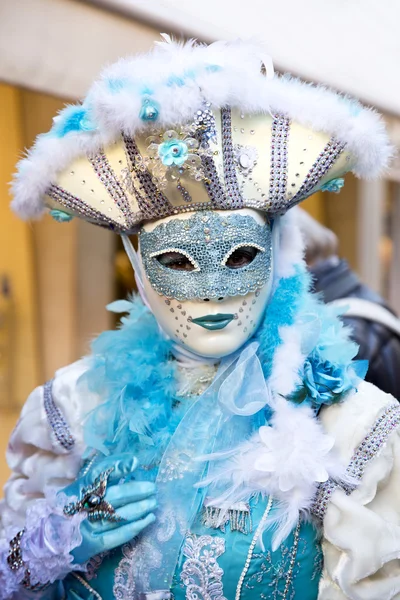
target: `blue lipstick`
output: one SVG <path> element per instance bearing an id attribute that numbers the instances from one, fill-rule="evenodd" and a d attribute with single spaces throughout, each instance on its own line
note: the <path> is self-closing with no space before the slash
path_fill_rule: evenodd
<path id="1" fill-rule="evenodd" d="M 211 330 L 217 330 L 225 328 L 234 318 L 234 314 L 218 314 L 214 315 L 208 315 L 198 318 L 192 319 L 192 323 L 194 323 L 206 329 Z"/>

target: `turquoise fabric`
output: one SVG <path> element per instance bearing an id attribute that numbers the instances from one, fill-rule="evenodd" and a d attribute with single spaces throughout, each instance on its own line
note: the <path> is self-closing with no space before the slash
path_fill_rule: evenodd
<path id="1" fill-rule="evenodd" d="M 202 523 L 201 514 L 198 515 L 189 535 L 197 544 L 198 552 L 188 557 L 186 541 L 182 548 L 174 579 L 173 594 L 175 600 L 182 600 L 207 597 L 213 600 L 234 600 L 239 579 L 244 567 L 251 542 L 260 520 L 266 508 L 266 501 L 253 502 L 252 510 L 253 530 L 247 534 L 232 530 L 227 526 L 225 531 L 207 528 Z M 290 560 L 293 553 L 294 531 L 275 553 L 271 551 L 271 543 L 272 531 L 267 530 L 263 535 L 264 549 L 256 545 L 242 589 L 241 600 L 317 600 L 319 582 L 322 570 L 322 554 L 318 533 L 310 523 L 302 523 L 292 576 L 286 597 L 284 593 Z M 115 572 L 122 558 L 122 551 L 118 549 L 105 558 L 93 578 L 89 580 L 90 586 L 97 591 L 104 600 L 114 600 L 113 591 Z M 63 581 L 67 600 L 91 600 L 91 593 L 77 580 L 72 576 Z M 198 586 L 198 596 L 190 595 L 190 585 Z M 215 545 L 225 549 L 219 556 L 215 549 Z M 189 584 L 185 585 L 185 573 L 189 573 Z"/>

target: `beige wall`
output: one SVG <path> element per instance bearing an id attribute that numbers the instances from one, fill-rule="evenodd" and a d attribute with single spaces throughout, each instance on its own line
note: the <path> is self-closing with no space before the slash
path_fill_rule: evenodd
<path id="1" fill-rule="evenodd" d="M 9 195 L 8 184 L 13 174 L 16 161 L 22 149 L 21 104 L 21 93 L 11 86 L 0 84 L 0 252 L 0 276 L 5 275 L 9 278 L 12 294 L 12 312 L 10 316 L 12 332 L 12 348 L 5 351 L 13 353 L 11 357 L 12 379 L 11 390 L 6 390 L 0 401 L 2 406 L 22 405 L 28 393 L 40 382 L 40 363 L 38 351 L 37 307 L 35 260 L 32 252 L 33 244 L 33 234 L 32 227 L 16 218 L 9 209 Z"/>

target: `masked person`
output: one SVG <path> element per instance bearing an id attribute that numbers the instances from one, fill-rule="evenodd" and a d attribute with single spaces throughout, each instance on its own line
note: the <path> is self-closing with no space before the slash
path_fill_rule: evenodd
<path id="1" fill-rule="evenodd" d="M 0 597 L 155 599 L 247 600 L 259 598 L 313 600 L 398 598 L 400 542 L 398 402 L 363 380 L 367 365 L 353 360 L 357 352 L 336 314 L 310 293 L 301 238 L 288 210 L 318 189 L 329 189 L 349 169 L 359 175 L 377 175 L 386 164 L 391 150 L 379 116 L 346 98 L 289 78 L 274 76 L 270 60 L 254 45 L 241 43 L 178 44 L 167 41 L 147 55 L 119 62 L 104 71 L 81 105 L 66 108 L 21 164 L 14 185 L 14 210 L 27 219 L 47 211 L 60 222 L 77 216 L 120 233 L 135 270 L 141 298 L 114 304 L 110 309 L 127 313 L 119 330 L 104 333 L 93 343 L 92 355 L 62 370 L 29 397 L 10 442 L 8 459 L 12 472 L 1 508 L 2 522 Z M 138 232 L 139 252 L 135 252 L 128 235 Z"/>

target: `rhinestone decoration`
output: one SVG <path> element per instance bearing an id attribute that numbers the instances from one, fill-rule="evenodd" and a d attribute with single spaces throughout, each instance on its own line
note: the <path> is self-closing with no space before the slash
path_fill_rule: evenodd
<path id="1" fill-rule="evenodd" d="M 89 156 L 88 159 L 91 164 L 95 172 L 111 198 L 125 217 L 128 227 L 131 228 L 137 220 L 131 209 L 129 201 L 125 193 L 104 152 L 101 152 L 93 156 Z"/>
<path id="2" fill-rule="evenodd" d="M 394 430 L 400 426 L 400 404 L 393 404 L 387 408 L 380 418 L 376 422 L 371 430 L 356 450 L 346 471 L 353 477 L 360 481 L 363 477 L 366 466 L 378 453 L 386 442 L 388 437 Z"/>
<path id="3" fill-rule="evenodd" d="M 387 441 L 388 437 L 400 426 L 400 405 L 394 404 L 387 408 L 374 424 L 370 431 L 355 451 L 351 460 L 346 470 L 348 474 L 356 480 L 361 481 L 366 467 L 370 461 L 374 459 Z M 323 521 L 332 493 L 338 488 L 343 489 L 348 496 L 356 489 L 356 485 L 340 484 L 330 479 L 326 482 L 319 484 L 317 493 L 310 512 Z"/>
<path id="4" fill-rule="evenodd" d="M 285 213 L 287 205 L 286 195 L 287 185 L 287 146 L 290 128 L 290 121 L 287 117 L 278 114 L 274 118 L 271 129 L 271 150 L 270 173 L 269 198 L 272 213 Z"/>
<path id="5" fill-rule="evenodd" d="M 75 440 L 72 435 L 68 426 L 61 412 L 54 402 L 52 393 L 53 381 L 55 380 L 50 380 L 45 383 L 43 388 L 44 398 L 43 402 L 46 415 L 49 424 L 52 430 L 53 438 L 55 442 L 66 450 L 71 451 L 75 444 Z"/>
<path id="6" fill-rule="evenodd" d="M 284 208 L 284 212 L 308 196 L 326 174 L 347 145 L 332 138 L 327 144 L 318 157 L 312 166 L 299 190 L 291 200 L 289 204 Z"/>
<path id="7" fill-rule="evenodd" d="M 311 514 L 312 514 L 320 520 L 323 521 L 330 500 L 333 492 L 340 487 L 339 484 L 330 479 L 325 482 L 319 484 L 313 503 L 310 509 Z"/>
<path id="8" fill-rule="evenodd" d="M 146 166 L 156 178 L 158 186 L 162 189 L 166 188 L 169 181 L 179 181 L 181 177 L 187 177 L 196 181 L 201 182 L 205 177 L 202 165 L 201 154 L 209 154 L 209 149 L 204 147 L 200 147 L 199 141 L 193 136 L 196 133 L 188 127 L 183 127 L 178 131 L 172 130 L 168 130 L 162 134 L 151 136 L 148 140 L 149 145 L 147 149 L 147 155 L 142 158 Z"/>
<path id="9" fill-rule="evenodd" d="M 258 155 L 256 148 L 251 146 L 244 146 L 237 143 L 234 147 L 234 157 L 235 163 L 243 176 L 247 178 L 251 175 L 255 166 L 257 165 Z"/>
<path id="10" fill-rule="evenodd" d="M 70 503 L 64 506 L 63 513 L 67 516 L 72 516 L 80 512 L 87 512 L 87 519 L 91 522 L 95 522 L 101 520 L 107 520 L 114 523 L 124 521 L 115 511 L 114 507 L 105 499 L 108 478 L 114 469 L 113 466 L 100 474 L 88 488 L 84 488 L 81 493 L 81 499 L 76 502 Z"/>
<path id="11" fill-rule="evenodd" d="M 21 539 L 24 533 L 24 530 L 20 530 L 12 539 L 9 544 L 9 552 L 7 558 L 7 562 L 10 569 L 14 571 L 18 570 L 24 566 L 24 562 L 22 556 L 22 552 L 20 547 Z"/>
<path id="12" fill-rule="evenodd" d="M 137 198 L 140 210 L 142 211 L 145 218 L 161 218 L 173 214 L 174 208 L 170 203 L 165 195 L 157 187 L 152 177 L 143 161 L 142 157 L 133 138 L 125 136 L 124 141 L 130 165 L 130 172 L 134 171 L 143 192 L 143 196 L 141 195 Z"/>
<path id="13" fill-rule="evenodd" d="M 250 566 L 254 551 L 258 540 L 263 531 L 269 514 L 272 508 L 273 502 L 273 497 L 270 495 L 266 509 L 261 519 L 251 543 L 249 548 L 244 567 L 241 574 L 239 578 L 235 596 L 235 600 L 239 600 L 241 599 L 243 584 Z"/>
<path id="14" fill-rule="evenodd" d="M 192 198 L 189 193 L 183 185 L 179 182 L 178 181 L 177 190 L 179 191 L 186 202 L 192 202 Z"/>
<path id="15" fill-rule="evenodd" d="M 270 224 L 260 225 L 252 217 L 235 214 L 224 217 L 216 213 L 210 212 L 195 214 L 187 220 L 176 219 L 158 225 L 152 232 L 140 231 L 140 250 L 146 274 L 153 288 L 161 295 L 181 301 L 198 298 L 213 298 L 242 295 L 258 290 L 269 280 L 271 272 L 272 239 Z M 195 271 L 177 271 L 164 266 L 157 260 L 157 256 L 169 252 L 181 252 L 199 269 Z M 256 247 L 259 251 L 252 262 L 246 266 L 238 269 L 232 269 L 224 265 L 230 255 L 236 248 L 247 245 Z"/>
<path id="16" fill-rule="evenodd" d="M 223 157 L 224 173 L 226 193 L 229 199 L 232 210 L 244 207 L 244 201 L 239 186 L 237 176 L 235 163 L 236 163 L 232 139 L 232 129 L 231 108 L 224 108 L 221 110 L 222 128 L 222 141 Z"/>
<path id="17" fill-rule="evenodd" d="M 142 106 L 140 111 L 139 116 L 143 121 L 148 121 L 152 122 L 156 121 L 159 115 L 159 105 L 155 101 L 148 98 L 144 98 L 142 102 Z"/>
<path id="18" fill-rule="evenodd" d="M 205 102 L 202 108 L 197 111 L 194 119 L 193 126 L 196 131 L 197 136 L 201 141 L 203 147 L 208 147 L 208 143 L 211 141 L 216 143 L 217 139 L 216 125 L 214 116 L 210 108 L 211 104 L 207 102 Z"/>
<path id="19" fill-rule="evenodd" d="M 107 217 L 100 212 L 88 205 L 80 199 L 74 196 L 62 188 L 53 184 L 46 190 L 46 194 L 53 199 L 66 208 L 81 215 L 82 215 L 92 222 L 100 226 L 117 231 L 125 231 L 126 229 L 121 222 L 120 224 L 110 217 Z"/>

